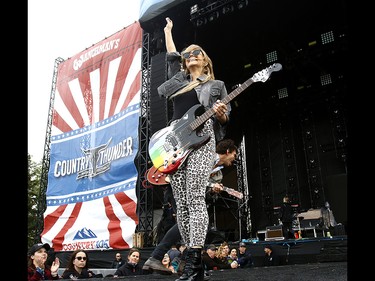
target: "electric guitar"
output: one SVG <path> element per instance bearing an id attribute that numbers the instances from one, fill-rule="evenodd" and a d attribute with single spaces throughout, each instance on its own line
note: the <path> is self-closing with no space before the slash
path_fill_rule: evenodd
<path id="1" fill-rule="evenodd" d="M 161 173 L 171 173 L 178 169 L 181 164 L 185 161 L 187 157 L 194 149 L 198 148 L 209 140 L 210 136 L 206 135 L 200 136 L 196 135 L 196 130 L 206 121 L 215 114 L 213 108 L 209 109 L 199 116 L 196 115 L 202 111 L 203 105 L 197 104 L 189 109 L 176 124 L 164 128 L 154 133 L 150 139 L 149 146 L 149 155 L 154 167 L 156 167 Z M 222 103 L 227 104 L 233 99 L 255 82 L 263 82 L 267 81 L 273 71 L 278 71 L 282 69 L 282 64 L 276 63 L 256 73 L 250 78 L 229 94 L 225 98 L 221 100 Z"/>
<path id="2" fill-rule="evenodd" d="M 169 184 L 169 178 L 168 174 L 161 172 L 153 166 L 146 172 L 146 178 L 149 183 L 155 185 L 164 185 Z M 223 187 L 223 191 L 227 192 L 228 194 L 233 196 L 239 199 L 243 199 L 243 193 L 240 192 L 234 189 L 224 186 Z M 209 183 L 211 184 L 208 185 L 212 188 L 214 184 Z"/>

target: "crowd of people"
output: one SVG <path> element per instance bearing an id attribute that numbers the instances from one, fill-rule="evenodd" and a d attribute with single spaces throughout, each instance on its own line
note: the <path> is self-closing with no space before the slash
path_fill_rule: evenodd
<path id="1" fill-rule="evenodd" d="M 50 247 L 48 243 L 44 244 L 40 243 L 32 246 L 29 251 L 28 276 L 28 281 L 65 279 L 71 280 L 107 277 L 135 276 L 151 274 L 155 272 L 160 274 L 175 274 L 180 277 L 176 280 L 190 280 L 189 278 L 185 279 L 180 279 L 185 271 L 187 247 L 183 244 L 179 244 L 178 249 L 175 245 L 165 253 L 161 261 L 161 265 L 165 269 L 165 273 L 159 270 L 154 271 L 150 268 L 145 269 L 144 265 L 141 261 L 141 254 L 139 249 L 133 248 L 126 250 L 128 252 L 126 261 L 122 261 L 121 257 L 121 253 L 116 253 L 115 260 L 111 263 L 110 268 L 114 269 L 114 273 L 106 275 L 95 273 L 89 267 L 89 255 L 87 251 L 82 249 L 78 249 L 72 252 L 63 271 L 59 275 L 60 261 L 56 256 L 52 262 L 48 262 L 48 251 Z M 209 271 L 214 270 L 229 269 L 250 268 L 254 266 L 254 261 L 250 252 L 246 250 L 247 244 L 242 242 L 236 247 L 231 247 L 225 241 L 218 246 L 214 244 L 210 244 L 202 250 L 201 255 L 202 264 L 201 265 L 205 272 L 202 280 L 209 280 L 210 276 Z M 279 257 L 275 255 L 270 245 L 264 246 L 264 253 L 263 266 L 270 266 L 279 265 Z"/>

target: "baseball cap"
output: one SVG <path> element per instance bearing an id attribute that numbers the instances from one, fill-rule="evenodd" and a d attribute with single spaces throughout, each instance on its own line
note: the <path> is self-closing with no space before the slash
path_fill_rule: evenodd
<path id="1" fill-rule="evenodd" d="M 209 244 L 211 245 L 208 245 L 207 249 L 209 249 L 215 251 L 217 250 L 217 247 L 213 244 Z"/>
<path id="2" fill-rule="evenodd" d="M 239 247 L 246 247 L 246 244 L 244 242 L 240 242 L 239 245 Z"/>
<path id="3" fill-rule="evenodd" d="M 45 248 L 47 252 L 48 251 L 50 250 L 50 245 L 47 243 L 38 243 L 36 244 L 35 244 L 29 249 L 28 254 L 30 256 L 35 255 L 33 254 L 42 248 Z"/>

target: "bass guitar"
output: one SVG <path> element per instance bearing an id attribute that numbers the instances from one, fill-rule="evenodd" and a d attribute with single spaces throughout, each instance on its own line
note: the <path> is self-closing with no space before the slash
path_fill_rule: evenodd
<path id="1" fill-rule="evenodd" d="M 169 184 L 169 178 L 168 174 L 161 172 L 153 166 L 146 172 L 146 178 L 149 183 L 153 185 L 164 185 Z M 223 191 L 227 192 L 228 194 L 233 196 L 239 199 L 243 199 L 243 193 L 240 192 L 234 189 L 224 186 L 223 187 Z M 213 187 L 214 184 L 211 183 L 207 186 Z"/>
<path id="2" fill-rule="evenodd" d="M 201 136 L 197 135 L 196 130 L 215 113 L 212 108 L 207 110 L 202 114 L 199 117 L 197 113 L 202 111 L 203 105 L 197 104 L 189 109 L 176 124 L 164 128 L 154 133 L 150 139 L 149 146 L 149 155 L 154 167 L 156 167 L 160 172 L 167 173 L 171 173 L 178 169 L 181 164 L 185 161 L 187 157 L 193 150 L 198 148 L 209 140 L 210 136 L 205 135 Z M 222 103 L 227 104 L 233 99 L 246 89 L 253 83 L 258 82 L 263 82 L 267 81 L 273 71 L 278 71 L 282 69 L 282 64 L 276 63 L 258 72 L 221 100 Z"/>

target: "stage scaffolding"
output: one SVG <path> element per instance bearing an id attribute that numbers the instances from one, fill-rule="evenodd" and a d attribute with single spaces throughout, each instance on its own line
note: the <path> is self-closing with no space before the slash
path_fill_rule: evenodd
<path id="1" fill-rule="evenodd" d="M 40 242 L 40 236 L 43 230 L 44 226 L 44 221 L 43 219 L 46 208 L 46 193 L 48 181 L 48 173 L 50 161 L 50 142 L 51 132 L 53 117 L 53 112 L 55 95 L 57 78 L 58 68 L 59 64 L 65 60 L 59 57 L 55 60 L 54 69 L 52 80 L 52 86 L 50 98 L 50 103 L 49 107 L 47 124 L 45 140 L 44 151 L 42 162 L 41 178 L 40 183 L 40 189 L 37 208 L 37 215 L 35 236 L 34 239 L 36 243 Z"/>
<path id="2" fill-rule="evenodd" d="M 153 240 L 151 236 L 153 228 L 153 188 L 146 188 L 141 184 L 145 179 L 146 172 L 151 166 L 148 153 L 148 149 L 150 129 L 150 96 L 151 92 L 150 87 L 151 60 L 150 39 L 150 34 L 143 32 L 142 61 L 142 73 L 141 96 L 141 106 L 139 134 L 139 149 L 137 163 L 138 170 L 137 191 L 138 204 L 137 205 L 137 214 L 139 219 L 139 223 L 136 229 L 137 232 L 143 233 L 144 245 L 150 247 Z"/>

